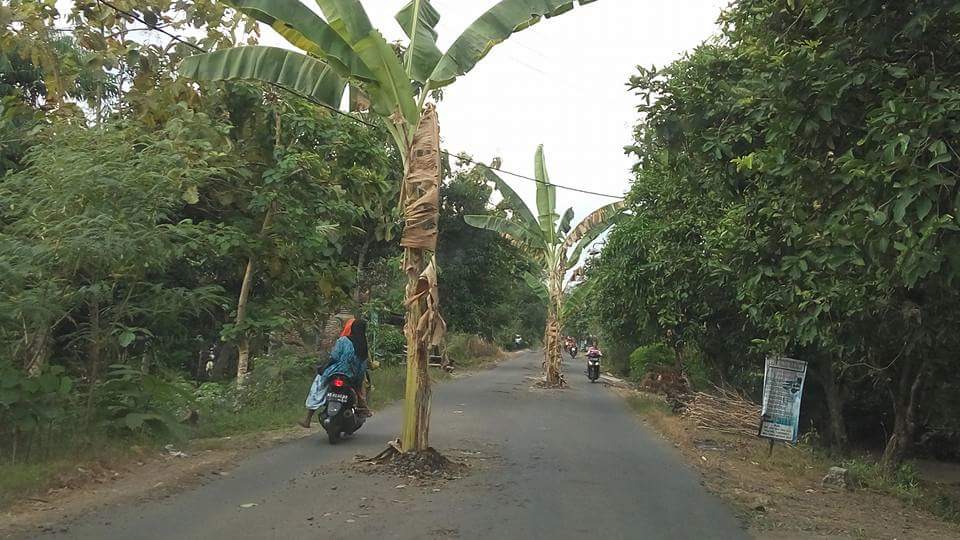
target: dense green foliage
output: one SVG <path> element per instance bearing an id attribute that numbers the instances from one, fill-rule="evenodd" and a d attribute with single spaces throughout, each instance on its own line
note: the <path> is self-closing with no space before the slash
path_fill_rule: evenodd
<path id="1" fill-rule="evenodd" d="M 441 189 L 441 203 L 440 236 L 437 255 L 441 273 L 440 288 L 446 321 L 451 331 L 479 335 L 506 347 L 517 333 L 530 343 L 539 340 L 545 320 L 540 298 L 524 283 L 523 275 L 534 270 L 536 266 L 523 258 L 520 249 L 492 231 L 479 230 L 464 223 L 463 216 L 485 212 L 492 192 L 481 169 L 461 166 L 456 168 Z"/>
<path id="2" fill-rule="evenodd" d="M 174 66 L 192 50 L 182 44 L 142 38 L 143 26 L 100 4 L 76 3 L 60 15 L 50 2 L 16 1 L 0 4 L 0 455 L 9 463 L 57 459 L 60 454 L 98 450 L 113 440 L 221 435 L 289 423 L 300 406 L 325 344 L 329 316 L 346 308 L 380 320 L 372 327 L 373 349 L 386 366 L 375 375 L 375 406 L 401 396 L 404 338 L 401 330 L 404 290 L 396 239 L 400 222 L 396 204 L 403 165 L 388 129 L 356 122 L 265 85 L 233 82 L 197 85 L 180 80 Z M 451 329 L 503 340 L 517 330 L 543 325 L 516 279 L 521 269 L 510 244 L 493 234 L 465 233 L 464 209 L 481 210 L 490 193 L 461 167 L 444 184 L 442 221 L 451 228 L 439 240 L 451 248 L 440 253 Z M 219 1 L 117 0 L 116 6 L 195 37 L 205 49 L 231 45 L 239 16 Z M 242 385 L 234 384 L 240 344 L 248 345 L 253 369 Z M 458 337 L 458 343 L 482 343 L 474 338 Z M 239 302 L 244 281 L 250 296 Z"/>
<path id="3" fill-rule="evenodd" d="M 69 449 L 120 435 L 154 433 L 166 436 L 188 434 L 181 421 L 201 416 L 196 434 L 217 433 L 218 411 L 253 410 L 289 399 L 292 384 L 301 403 L 328 315 L 354 303 L 359 266 L 373 266 L 396 253 L 388 247 L 397 227 L 395 206 L 399 159 L 386 131 L 368 127 L 267 89 L 237 84 L 197 87 L 175 81 L 171 68 L 180 53 L 126 37 L 131 24 L 108 9 L 78 6 L 69 16 L 81 29 L 72 34 L 51 32 L 56 12 L 45 5 L 15 2 L 1 7 L 0 113 L 0 298 L 0 453 L 16 460 L 45 457 L 52 442 Z M 209 45 L 226 41 L 224 11 L 200 0 L 171 15 L 174 27 L 204 27 Z M 257 368 L 249 386 L 230 387 L 239 340 L 248 340 Z M 252 268 L 245 318 L 236 317 L 241 285 L 247 267 Z M 170 3 L 139 3 L 140 13 L 167 13 Z M 309 369 L 286 365 L 298 357 Z M 197 387 L 196 380 L 222 380 Z"/>
<path id="4" fill-rule="evenodd" d="M 638 159 L 630 198 L 633 216 L 614 232 L 592 276 L 598 291 L 595 306 L 615 336 L 635 344 L 664 339 L 679 352 L 691 345 L 703 352 L 718 380 L 755 390 L 764 354 L 784 354 L 810 361 L 814 382 L 804 403 L 806 422 L 842 447 L 850 434 L 867 441 L 886 431 L 885 463 L 891 471 L 920 434 L 955 430 L 956 409 L 944 410 L 952 402 L 935 399 L 934 387 L 955 388 L 960 262 L 960 185 L 960 49 L 960 7 L 939 1 L 913 0 L 896 4 L 874 0 L 740 0 L 723 15 L 722 36 L 662 70 L 642 70 L 630 83 L 644 100 L 632 152 Z"/>
<path id="5" fill-rule="evenodd" d="M 640 346 L 629 355 L 630 374 L 634 381 L 639 381 L 649 371 L 663 366 L 670 367 L 676 362 L 676 356 L 669 346 L 662 343 L 652 343 L 652 344 Z"/>

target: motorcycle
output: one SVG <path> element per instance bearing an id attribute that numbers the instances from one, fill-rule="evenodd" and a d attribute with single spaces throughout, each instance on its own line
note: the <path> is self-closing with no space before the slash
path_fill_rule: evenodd
<path id="1" fill-rule="evenodd" d="M 331 376 L 326 397 L 326 403 L 321 412 L 320 417 L 322 425 L 327 433 L 330 444 L 337 444 L 345 435 L 349 435 L 355 432 L 364 424 L 366 417 L 357 413 L 358 399 L 358 393 L 345 374 L 335 374 Z"/>
<path id="2" fill-rule="evenodd" d="M 568 351 L 572 359 L 576 358 L 576 356 L 578 352 L 578 348 L 576 345 L 573 345 L 569 346 Z"/>
<path id="3" fill-rule="evenodd" d="M 599 350 L 593 349 L 587 353 L 587 376 L 591 383 L 596 382 L 600 376 L 600 359 L 602 355 Z"/>

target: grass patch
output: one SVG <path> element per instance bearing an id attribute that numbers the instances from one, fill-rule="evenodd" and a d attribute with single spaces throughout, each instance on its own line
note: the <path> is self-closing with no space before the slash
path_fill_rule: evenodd
<path id="1" fill-rule="evenodd" d="M 627 397 L 627 402 L 633 411 L 643 416 L 660 415 L 668 415 L 672 414 L 671 409 L 667 403 L 657 397 L 644 394 L 634 394 Z"/>
<path id="2" fill-rule="evenodd" d="M 13 465 L 7 464 L 0 465 L 0 509 L 13 501 L 15 497 L 20 498 L 36 494 L 39 489 L 49 484 L 54 478 L 75 466 L 75 462 L 55 461 L 50 462 L 18 464 Z"/>
<path id="3" fill-rule="evenodd" d="M 843 462 L 843 466 L 848 469 L 852 483 L 858 488 L 869 489 L 893 496 L 912 506 L 922 509 L 941 519 L 954 523 L 960 523 L 960 502 L 955 495 L 947 492 L 942 486 L 923 481 L 919 472 L 913 464 L 908 462 L 901 465 L 892 476 L 885 475 L 880 464 L 870 459 L 857 458 Z"/>
<path id="4" fill-rule="evenodd" d="M 86 478 L 96 477 L 98 471 L 110 466 L 111 462 L 128 457 L 134 448 L 141 448 L 148 445 L 155 445 L 159 442 L 142 437 L 119 440 L 109 438 L 104 434 L 97 433 L 83 438 L 78 437 L 74 440 L 66 440 L 60 448 L 32 461 L 12 463 L 5 461 L 0 464 L 0 510 L 17 501 L 31 497 L 42 497 L 49 488 L 82 481 Z"/>
<path id="5" fill-rule="evenodd" d="M 873 461 L 862 459 L 851 459 L 843 462 L 842 466 L 848 470 L 852 482 L 856 487 L 870 489 L 891 495 L 912 504 L 918 502 L 923 496 L 919 473 L 911 463 L 903 463 L 891 477 L 886 476 L 879 464 Z"/>

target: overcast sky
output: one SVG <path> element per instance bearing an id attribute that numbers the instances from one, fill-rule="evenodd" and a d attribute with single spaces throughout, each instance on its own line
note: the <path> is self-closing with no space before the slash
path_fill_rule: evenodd
<path id="1" fill-rule="evenodd" d="M 496 156 L 503 158 L 502 168 L 533 177 L 533 157 L 536 146 L 543 143 L 552 182 L 612 194 L 623 194 L 629 185 L 631 160 L 621 149 L 631 141 L 638 100 L 625 85 L 637 66 L 665 65 L 716 33 L 716 20 L 727 0 L 599 0 L 556 18 L 545 20 L 498 45 L 472 71 L 448 87 L 438 109 L 444 148 L 453 153 L 465 152 L 486 163 Z M 494 0 L 431 0 L 443 16 L 438 27 L 440 48 L 444 51 L 468 24 L 494 4 Z M 406 0 L 365 0 L 365 6 L 373 22 L 390 42 L 406 37 L 392 17 Z M 558 208 L 574 207 L 578 219 L 611 199 L 558 190 Z M 530 204 L 534 204 L 535 185 L 530 181 L 503 176 Z M 262 44 L 285 45 L 283 39 L 265 27 Z"/>
<path id="2" fill-rule="evenodd" d="M 628 189 L 632 160 L 622 150 L 631 141 L 638 100 L 625 86 L 637 66 L 663 66 L 717 33 L 716 20 L 728 0 L 599 0 L 558 17 L 540 22 L 495 47 L 471 72 L 444 89 L 444 98 L 438 109 L 444 148 L 452 153 L 466 152 L 483 163 L 500 156 L 503 169 L 533 177 L 533 157 L 536 146 L 543 143 L 552 182 L 620 196 Z M 496 0 L 431 0 L 442 16 L 438 29 L 440 49 L 444 51 L 471 22 L 494 4 Z M 407 0 L 363 0 L 370 17 L 389 42 L 407 39 L 393 17 Z M 572 205 L 578 219 L 613 199 L 558 190 L 559 212 Z M 533 206 L 535 183 L 505 175 L 505 179 Z M 286 41 L 268 27 L 262 26 L 262 44 L 289 47 Z M 63 12 L 72 4 L 72 0 L 56 0 Z M 304 4 L 319 12 L 314 1 L 302 0 Z"/>

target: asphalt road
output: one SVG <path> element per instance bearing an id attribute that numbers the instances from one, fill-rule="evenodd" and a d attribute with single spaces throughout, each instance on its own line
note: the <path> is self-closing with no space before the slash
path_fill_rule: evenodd
<path id="1" fill-rule="evenodd" d="M 587 382 L 579 361 L 567 363 L 568 390 L 554 391 L 531 389 L 532 378 L 540 372 L 540 355 L 525 352 L 495 368 L 434 387 L 432 444 L 450 457 L 470 463 L 472 474 L 446 483 L 423 485 L 409 479 L 358 472 L 352 458 L 357 454 L 374 455 L 395 435 L 401 420 L 398 404 L 379 412 L 352 439 L 331 447 L 321 429 L 313 436 L 257 453 L 238 464 L 229 476 L 166 499 L 103 510 L 68 525 L 68 532 L 49 537 L 85 539 L 120 538 L 126 539 L 369 538 L 468 538 L 739 539 L 747 536 L 728 509 L 701 486 L 697 476 L 670 447 L 647 428 L 608 387 Z"/>

